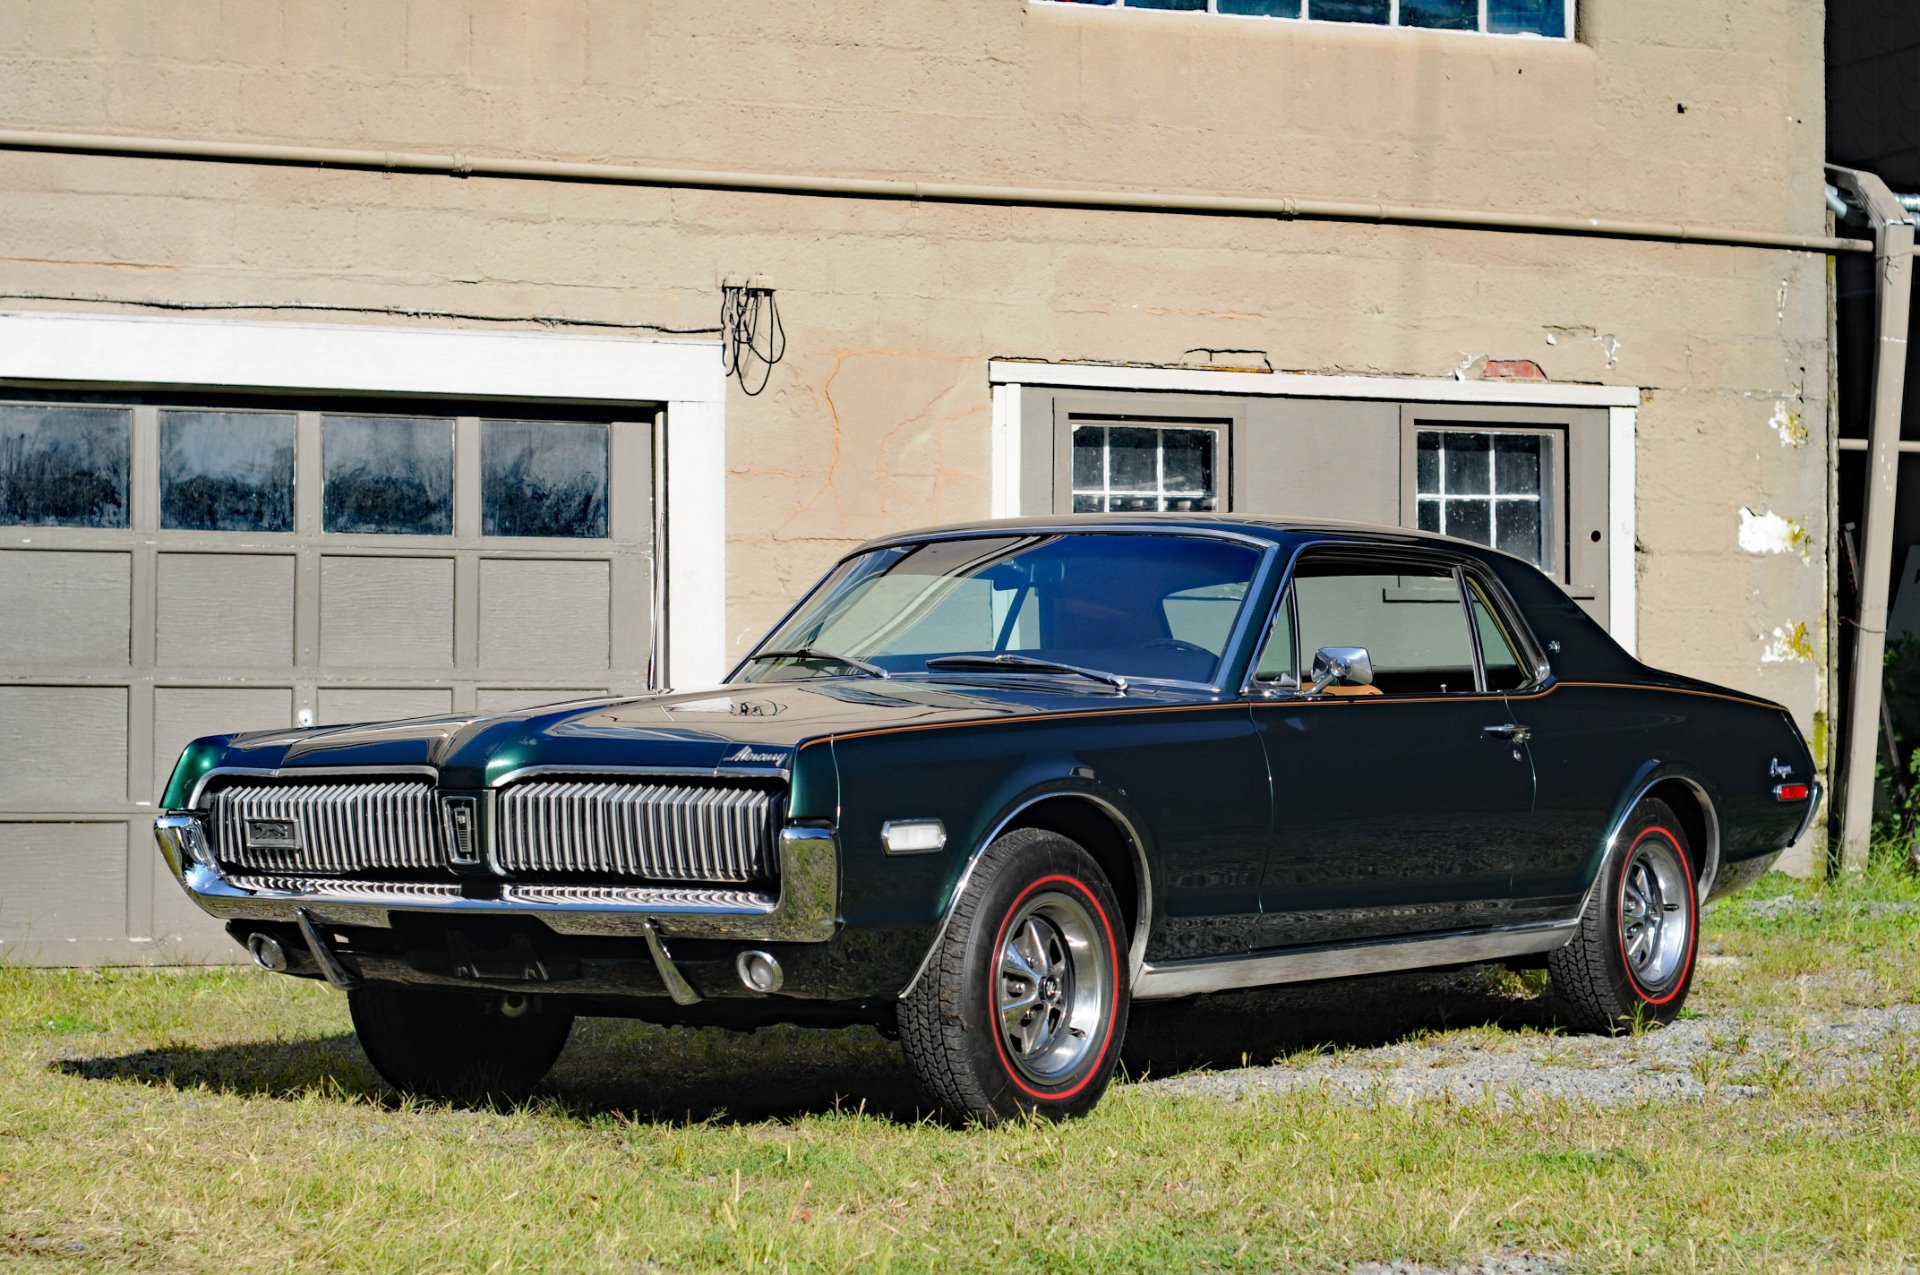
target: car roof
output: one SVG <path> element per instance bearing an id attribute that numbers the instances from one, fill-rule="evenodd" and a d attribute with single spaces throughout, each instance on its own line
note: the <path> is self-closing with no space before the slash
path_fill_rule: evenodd
<path id="1" fill-rule="evenodd" d="M 1106 531 L 1155 532 L 1164 534 L 1231 535 L 1285 545 L 1304 539 L 1331 538 L 1354 542 L 1388 545 L 1428 544 L 1482 558 L 1497 556 L 1525 564 L 1524 560 L 1475 542 L 1409 528 L 1352 521 L 1233 514 L 1139 513 L 1131 514 L 1080 514 L 981 520 L 917 529 L 871 540 L 854 552 L 927 539 L 989 534 Z"/>

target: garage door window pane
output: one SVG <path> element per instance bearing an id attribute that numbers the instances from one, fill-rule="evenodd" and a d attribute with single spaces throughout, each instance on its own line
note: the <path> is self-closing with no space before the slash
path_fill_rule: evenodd
<path id="1" fill-rule="evenodd" d="M 597 538 L 607 536 L 608 482 L 608 428 L 605 424 L 508 421 L 484 421 L 482 439 L 483 492 L 482 497 L 484 535 Z"/>
<path id="2" fill-rule="evenodd" d="M 0 405 L 0 524 L 123 528 L 128 526 L 131 413 L 124 409 L 37 405 Z"/>
<path id="3" fill-rule="evenodd" d="M 453 422 L 444 419 L 389 417 L 326 416 L 322 424 L 324 483 L 324 530 L 339 533 L 451 534 L 453 518 Z"/>
<path id="4" fill-rule="evenodd" d="M 1219 431 L 1211 429 L 1124 425 L 1076 424 L 1072 438 L 1074 486 L 1073 507 L 1076 512 L 1209 512 L 1218 509 L 1217 487 Z"/>
<path id="5" fill-rule="evenodd" d="M 293 529 L 295 418 L 289 414 L 230 412 L 162 411 L 159 419 L 161 526 L 166 529 L 218 531 L 289 532 Z"/>

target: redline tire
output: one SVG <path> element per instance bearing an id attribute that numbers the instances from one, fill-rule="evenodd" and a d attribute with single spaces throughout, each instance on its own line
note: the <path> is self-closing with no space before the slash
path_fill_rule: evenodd
<path id="1" fill-rule="evenodd" d="M 523 1015 L 512 1018 L 498 1011 L 499 995 L 366 984 L 347 992 L 350 1014 L 363 1051 L 382 1078 L 401 1093 L 464 1105 L 509 1104 L 523 1101 L 556 1061 L 572 1029 L 573 1015 L 546 1005 L 531 1004 Z"/>
<path id="2" fill-rule="evenodd" d="M 1641 802 L 1624 825 L 1593 889 L 1573 940 L 1547 958 L 1551 981 L 1563 1020 L 1578 1031 L 1614 1032 L 1674 1021 L 1690 991 L 1698 947 L 1699 899 L 1691 849 L 1683 826 L 1666 803 L 1651 799 Z"/>
<path id="3" fill-rule="evenodd" d="M 930 1097 L 950 1118 L 992 1125 L 1031 1114 L 1057 1120 L 1083 1114 L 1096 1104 L 1112 1078 L 1129 1009 L 1126 931 L 1113 890 L 1099 867 L 1080 846 L 1061 834 L 1025 828 L 998 838 L 976 864 L 943 937 L 917 987 L 899 1006 L 899 1028 L 904 1051 Z"/>

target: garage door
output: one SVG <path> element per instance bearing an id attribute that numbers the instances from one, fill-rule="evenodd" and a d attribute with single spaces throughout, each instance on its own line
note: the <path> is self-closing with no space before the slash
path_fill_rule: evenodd
<path id="1" fill-rule="evenodd" d="M 504 708 L 649 684 L 653 608 L 653 411 L 622 407 L 621 420 L 587 411 L 498 404 L 32 395 L 0 399 L 0 958 L 39 964 L 227 956 L 230 948 L 159 867 L 148 829 L 158 794 L 183 743 L 203 733 Z"/>

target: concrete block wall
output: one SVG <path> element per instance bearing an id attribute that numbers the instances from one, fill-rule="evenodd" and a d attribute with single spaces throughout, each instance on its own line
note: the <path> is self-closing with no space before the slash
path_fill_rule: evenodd
<path id="1" fill-rule="evenodd" d="M 1648 660 L 1784 700 L 1811 733 L 1826 701 L 1827 263 L 1809 254 L 1478 231 L 874 202 L 36 154 L 0 153 L 0 305 L 60 308 L 236 307 L 244 316 L 446 325 L 423 311 L 505 321 L 712 326 L 722 273 L 763 272 L 775 284 L 791 344 L 765 395 L 728 402 L 729 636 L 736 652 L 846 546 L 904 526 L 989 513 L 989 356 L 1164 362 L 1197 347 L 1259 348 L 1281 369 L 1471 376 L 1484 358 L 1532 358 L 1551 377 L 1640 387 L 1638 565 L 1641 651 Z M 1248 21 L 988 0 L 828 0 L 691 5 L 665 0 L 424 0 L 394 5 L 30 0 L 0 8 L 0 67 L 15 127 L 858 176 L 1329 197 L 1821 233 L 1821 13 L 1795 0 L 1739 0 L 1710 12 L 1618 0 L 1585 0 L 1571 43 Z M 1807 534 L 1783 553 L 1741 547 L 1742 510 L 1786 518 Z"/>

